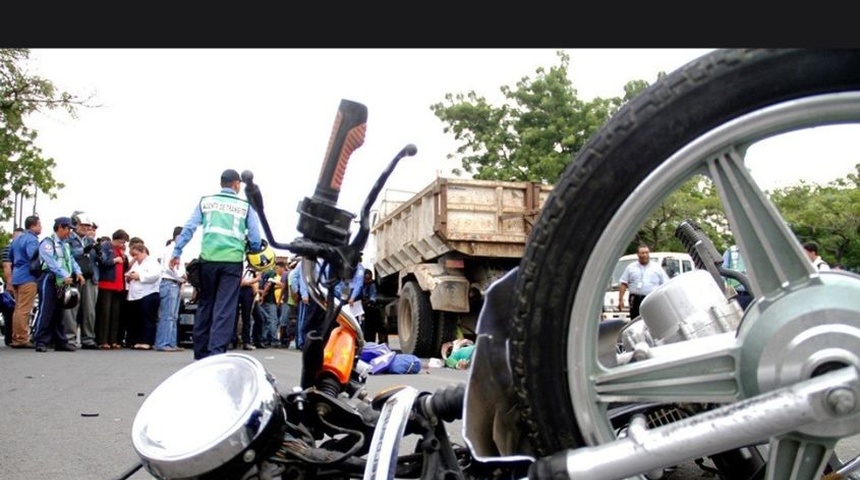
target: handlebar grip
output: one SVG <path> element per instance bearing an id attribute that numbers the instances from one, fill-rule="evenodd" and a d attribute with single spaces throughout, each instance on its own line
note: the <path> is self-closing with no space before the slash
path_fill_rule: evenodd
<path id="1" fill-rule="evenodd" d="M 360 103 L 344 99 L 340 103 L 327 149 L 314 194 L 314 199 L 332 205 L 336 205 L 349 158 L 353 151 L 360 147 L 364 141 L 366 132 L 367 112 L 367 107 Z"/>

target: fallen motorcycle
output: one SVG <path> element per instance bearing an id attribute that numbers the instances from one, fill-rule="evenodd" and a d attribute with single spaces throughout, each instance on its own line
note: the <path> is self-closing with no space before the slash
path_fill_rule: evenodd
<path id="1" fill-rule="evenodd" d="M 258 212 L 270 245 L 303 256 L 302 274 L 326 313 L 323 325 L 306 337 L 301 385 L 286 390 L 251 356 L 229 353 L 200 360 L 178 371 L 156 388 L 141 406 L 132 428 L 132 444 L 141 461 L 121 477 L 126 479 L 142 466 L 156 478 L 298 479 L 335 478 L 452 480 L 466 478 L 590 479 L 660 478 L 673 466 L 696 459 L 722 478 L 797 480 L 852 478 L 860 460 L 838 458 L 837 442 L 860 432 L 860 276 L 844 272 L 817 272 L 803 256 L 799 242 L 743 164 L 748 147 L 773 136 L 805 128 L 860 122 L 860 50 L 717 50 L 664 77 L 627 104 L 590 139 L 555 186 L 533 230 L 521 265 L 493 284 L 483 302 L 468 383 L 425 393 L 407 386 L 371 394 L 365 388 L 367 373 L 357 356 L 365 342 L 357 322 L 332 291 L 339 279 L 351 278 L 369 234 L 369 210 L 399 160 L 418 151 L 412 144 L 400 150 L 374 185 L 361 209 L 357 233 L 349 232 L 354 215 L 337 208 L 340 185 L 350 154 L 364 142 L 366 107 L 346 100 L 340 105 L 316 191 L 298 205 L 300 238 L 288 243 L 277 243 L 266 219 L 262 196 L 251 172 L 243 172 L 247 197 Z M 676 277 L 643 300 L 640 317 L 627 322 L 599 321 L 605 286 L 615 262 L 652 209 L 695 174 L 710 180 L 718 191 L 730 229 L 747 263 L 745 276 L 723 270 L 709 240 L 693 221 L 683 222 L 675 231 L 700 268 Z M 741 280 L 755 299 L 744 311 L 724 288 L 725 275 Z M 465 445 L 451 444 L 444 425 L 462 418 Z M 402 438 L 417 435 L 415 451 L 402 453 Z M 181 403 L 196 405 L 192 411 L 169 408 Z"/>

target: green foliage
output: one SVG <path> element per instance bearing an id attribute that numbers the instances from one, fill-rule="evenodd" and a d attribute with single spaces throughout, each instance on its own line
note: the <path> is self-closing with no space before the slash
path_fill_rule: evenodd
<path id="1" fill-rule="evenodd" d="M 707 177 L 697 175 L 683 184 L 652 212 L 629 246 L 625 253 L 635 253 L 639 244 L 651 245 L 652 251 L 686 251 L 685 247 L 675 236 L 675 231 L 680 222 L 687 219 L 695 221 L 709 237 L 720 252 L 731 246 L 731 235 L 728 229 L 728 222 L 713 184 Z"/>
<path id="2" fill-rule="evenodd" d="M 853 173 L 824 185 L 820 185 L 801 181 L 797 185 L 775 190 L 770 197 L 801 242 L 814 241 L 820 245 L 822 258 L 830 264 L 841 263 L 854 268 L 860 267 L 860 187 L 860 164 L 857 164 Z"/>
<path id="3" fill-rule="evenodd" d="M 503 86 L 499 88 L 505 99 L 504 105 L 492 106 L 485 98 L 472 91 L 465 94 L 446 94 L 443 101 L 430 106 L 433 113 L 447 125 L 443 130 L 462 143 L 449 158 L 460 158 L 462 169 L 454 170 L 455 174 L 467 173 L 478 179 L 513 181 L 537 181 L 551 184 L 556 182 L 566 166 L 594 132 L 627 100 L 647 86 L 645 81 L 630 82 L 625 88 L 625 96 L 607 99 L 597 98 L 589 102 L 580 100 L 568 76 L 569 55 L 559 50 L 559 65 L 548 68 L 537 68 L 535 78 L 523 77 L 514 88 Z"/>
<path id="4" fill-rule="evenodd" d="M 0 187 L 0 223 L 9 220 L 14 214 L 14 199 L 16 194 L 24 198 L 32 198 L 38 191 L 52 198 L 56 198 L 56 193 L 65 186 L 53 177 L 52 170 L 57 165 L 53 158 L 45 157 L 36 143 L 38 135 L 36 131 L 28 127 L 26 121 L 28 116 L 36 112 L 58 109 L 64 110 L 75 119 L 76 107 L 85 103 L 73 95 L 58 90 L 51 81 L 28 73 L 25 66 L 30 54 L 29 49 L 0 49 L 0 173 L 2 180 Z M 9 238 L 9 234 L 0 227 L 0 243 Z"/>

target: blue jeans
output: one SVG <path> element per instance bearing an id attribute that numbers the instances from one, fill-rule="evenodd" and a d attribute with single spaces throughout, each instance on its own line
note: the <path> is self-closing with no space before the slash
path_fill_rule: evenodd
<path id="1" fill-rule="evenodd" d="M 159 297 L 160 301 L 158 313 L 158 321 L 154 349 L 163 349 L 169 347 L 177 347 L 177 326 L 180 303 L 180 285 L 174 281 L 162 280 L 160 286 Z"/>
<path id="2" fill-rule="evenodd" d="M 278 323 L 277 307 L 275 303 L 271 302 L 262 302 L 259 307 L 264 320 L 262 327 L 261 343 L 266 344 L 274 345 L 278 343 Z"/>

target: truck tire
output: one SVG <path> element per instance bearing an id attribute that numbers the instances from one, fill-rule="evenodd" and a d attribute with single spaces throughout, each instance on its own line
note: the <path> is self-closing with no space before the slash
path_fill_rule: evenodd
<path id="1" fill-rule="evenodd" d="M 436 342 L 435 322 L 433 316 L 433 312 L 427 295 L 415 281 L 407 281 L 402 288 L 398 302 L 397 327 L 401 350 L 405 353 L 409 353 L 421 357 L 430 357 L 435 355 L 433 348 Z"/>
<path id="2" fill-rule="evenodd" d="M 454 313 L 438 312 L 437 340 L 434 348 L 434 352 L 432 356 L 436 356 L 440 353 L 441 347 L 444 343 L 455 340 L 458 336 L 458 323 L 459 325 L 457 314 Z"/>

